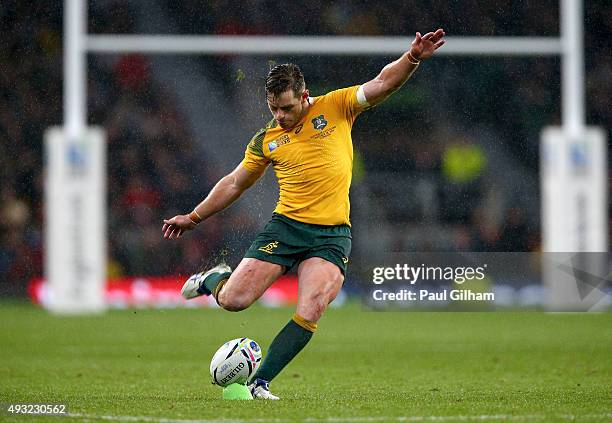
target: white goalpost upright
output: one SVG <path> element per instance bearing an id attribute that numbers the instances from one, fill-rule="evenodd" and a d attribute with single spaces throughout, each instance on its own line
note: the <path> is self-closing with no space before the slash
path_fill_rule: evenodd
<path id="1" fill-rule="evenodd" d="M 104 134 L 102 130 L 86 126 L 86 57 L 88 53 L 117 53 L 132 52 L 166 54 L 251 54 L 382 55 L 403 53 L 409 44 L 409 37 L 261 36 L 92 35 L 86 33 L 87 12 L 85 0 L 65 0 L 64 31 L 64 127 L 51 129 L 46 136 L 47 153 L 46 210 L 46 252 L 45 275 L 50 284 L 49 307 L 58 312 L 86 312 L 104 310 L 103 292 L 105 281 L 106 252 L 105 159 Z M 443 55 L 515 56 L 541 56 L 560 55 L 562 59 L 562 128 L 547 128 L 543 133 L 541 178 L 542 190 L 543 245 L 545 251 L 607 251 L 607 242 L 605 137 L 600 129 L 585 127 L 585 117 L 582 0 L 561 0 L 561 37 L 447 37 L 447 44 L 436 54 Z M 550 271 L 545 278 L 552 292 L 563 294 L 550 297 L 555 304 L 571 303 L 574 299 L 564 296 L 568 288 L 558 285 Z"/>
<path id="2" fill-rule="evenodd" d="M 46 175 L 45 180 L 45 274 L 49 288 L 43 296 L 43 304 L 54 312 L 67 314 L 100 312 L 105 309 L 104 294 L 106 271 L 106 180 L 105 137 L 102 128 L 87 127 L 86 74 L 86 2 L 82 0 L 66 0 L 64 6 L 64 127 L 49 128 L 45 134 Z"/>
<path id="3" fill-rule="evenodd" d="M 542 131 L 540 150 L 541 211 L 543 252 L 550 252 L 543 264 L 544 282 L 548 289 L 547 307 L 552 310 L 596 309 L 601 306 L 606 306 L 606 296 L 601 290 L 599 284 L 582 280 L 577 274 L 581 271 L 586 271 L 595 276 L 605 277 L 607 273 L 607 256 L 603 254 L 575 254 L 583 253 L 606 252 L 608 248 L 607 211 L 608 207 L 607 190 L 607 167 L 606 134 L 602 128 L 586 127 L 585 99 L 583 5 L 582 0 L 561 0 L 562 79 L 562 127 L 548 127 Z M 572 273 L 562 269 L 573 268 Z"/>

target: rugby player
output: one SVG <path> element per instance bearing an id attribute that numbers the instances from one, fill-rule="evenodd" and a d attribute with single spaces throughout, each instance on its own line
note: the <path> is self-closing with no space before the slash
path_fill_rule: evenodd
<path id="1" fill-rule="evenodd" d="M 336 90 L 317 97 L 311 97 L 299 67 L 294 64 L 283 64 L 273 67 L 268 74 L 265 87 L 267 104 L 274 119 L 254 135 L 247 147 L 242 161 L 233 171 L 218 182 L 204 200 L 189 213 L 164 220 L 162 230 L 164 238 L 175 239 L 233 203 L 262 176 L 268 165 L 273 166 L 280 188 L 279 202 L 269 222 L 256 238 L 235 270 L 224 264 L 191 276 L 182 287 L 182 295 L 188 299 L 203 295 L 213 295 L 220 306 L 228 311 L 241 311 L 261 297 L 277 278 L 296 265 L 298 278 L 298 304 L 292 318 L 273 340 L 261 365 L 248 385 L 254 398 L 279 399 L 269 391 L 269 384 L 310 340 L 324 311 L 341 289 L 345 276 L 351 249 L 351 235 L 349 215 L 349 190 L 351 182 L 353 154 L 351 132 L 354 121 L 361 112 L 382 102 L 402 86 L 419 67 L 420 61 L 430 58 L 445 41 L 443 28 L 423 35 L 417 32 L 409 50 L 398 59 L 385 66 L 375 78 L 363 84 Z"/>

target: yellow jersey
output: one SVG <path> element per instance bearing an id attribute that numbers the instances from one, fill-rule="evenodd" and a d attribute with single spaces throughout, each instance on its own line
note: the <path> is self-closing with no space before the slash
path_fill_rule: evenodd
<path id="1" fill-rule="evenodd" d="M 252 172 L 262 171 L 271 162 L 277 178 L 280 190 L 278 203 L 274 211 L 292 219 L 310 224 L 331 225 L 350 224 L 349 216 L 350 212 L 349 193 L 352 173 L 353 155 L 351 132 L 352 126 L 358 114 L 367 107 L 358 103 L 357 94 L 359 85 L 333 91 L 318 97 L 310 98 L 311 104 L 305 116 L 291 129 L 284 130 L 273 119 L 252 138 L 246 149 L 242 166 Z"/>

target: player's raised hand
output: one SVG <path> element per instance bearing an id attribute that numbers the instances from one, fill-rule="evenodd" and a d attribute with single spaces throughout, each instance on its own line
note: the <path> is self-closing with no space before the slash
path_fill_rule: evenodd
<path id="1" fill-rule="evenodd" d="M 162 229 L 163 237 L 166 239 L 173 239 L 180 238 L 183 233 L 188 230 L 194 229 L 197 225 L 189 218 L 189 215 L 178 215 L 170 219 L 163 220 L 164 223 Z"/>
<path id="2" fill-rule="evenodd" d="M 418 31 L 412 44 L 410 52 L 413 57 L 418 60 L 422 60 L 427 59 L 433 55 L 435 51 L 445 43 L 444 37 L 445 33 L 443 29 L 438 29 L 434 32 L 429 32 L 422 36 Z"/>

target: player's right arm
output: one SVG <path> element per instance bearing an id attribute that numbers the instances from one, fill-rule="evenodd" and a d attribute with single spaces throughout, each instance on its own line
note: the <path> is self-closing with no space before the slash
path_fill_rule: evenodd
<path id="1" fill-rule="evenodd" d="M 193 229 L 202 221 L 231 205 L 237 199 L 262 176 L 265 171 L 265 167 L 249 170 L 241 163 L 232 172 L 221 179 L 214 187 L 203 201 L 197 205 L 191 213 L 183 215 L 178 215 L 170 219 L 164 220 L 164 224 L 162 228 L 163 237 L 168 239 L 179 238 L 185 231 Z"/>
<path id="2" fill-rule="evenodd" d="M 222 178 L 214 187 L 203 201 L 197 205 L 191 213 L 184 215 L 178 215 L 170 219 L 165 220 L 162 229 L 163 236 L 168 239 L 179 238 L 185 231 L 194 229 L 199 223 L 230 205 L 235 201 L 262 176 L 270 162 L 265 156 L 263 150 L 263 142 L 267 131 L 273 120 L 268 125 L 257 132 L 248 144 L 243 161 L 229 174 Z"/>
<path id="3" fill-rule="evenodd" d="M 435 51 L 445 43 L 444 37 L 445 33 L 443 29 L 438 29 L 437 31 L 428 33 L 422 36 L 418 31 L 409 51 L 405 52 L 401 57 L 385 66 L 375 78 L 362 85 L 361 94 L 357 93 L 365 98 L 359 103 L 366 103 L 370 106 L 374 106 L 382 102 L 400 88 L 411 76 L 416 70 L 421 60 L 427 59 L 433 55 Z"/>

